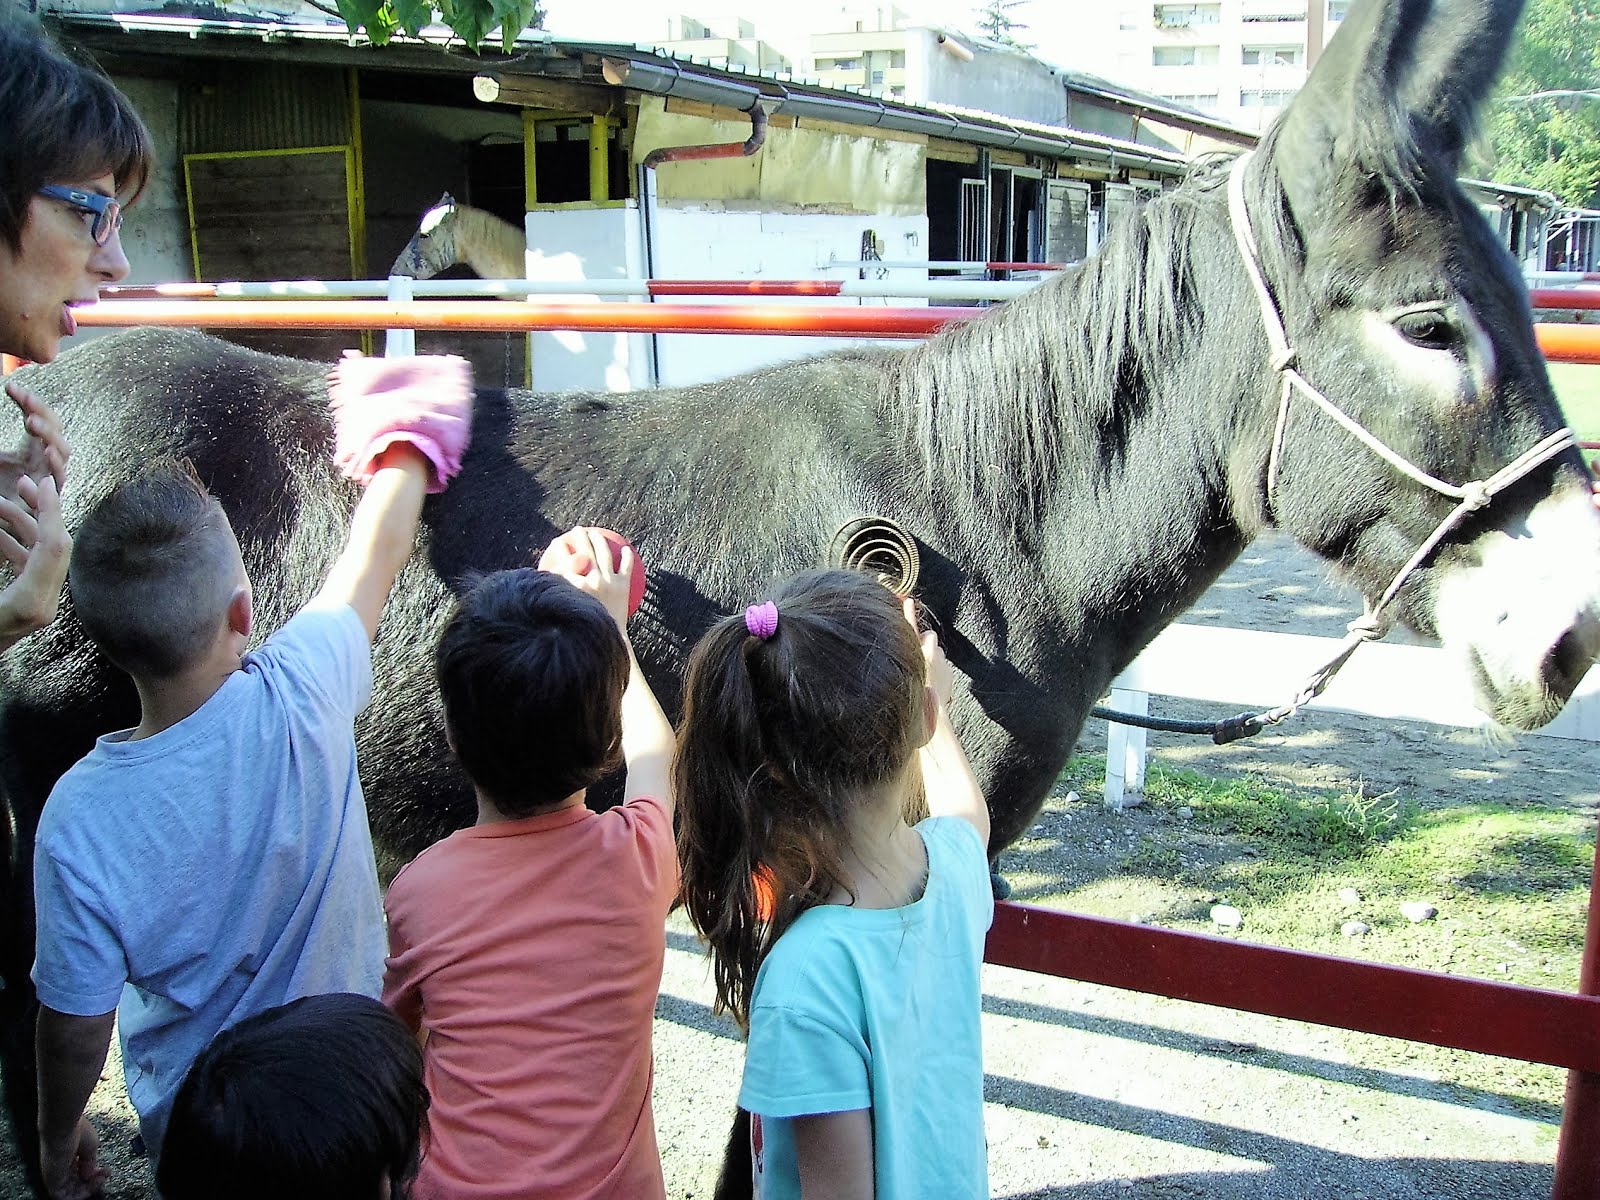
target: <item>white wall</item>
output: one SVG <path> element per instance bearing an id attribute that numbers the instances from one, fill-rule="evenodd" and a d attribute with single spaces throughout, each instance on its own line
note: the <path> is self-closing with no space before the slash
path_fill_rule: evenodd
<path id="1" fill-rule="evenodd" d="M 830 259 L 859 260 L 863 232 L 871 228 L 881 239 L 887 259 L 922 257 L 927 240 L 927 218 L 723 212 L 686 208 L 656 210 L 654 275 L 659 278 L 857 279 L 858 269 L 827 268 Z M 632 201 L 625 207 L 532 212 L 525 219 L 529 235 L 529 278 L 574 280 L 642 277 L 646 274 L 639 208 Z M 650 335 L 564 332 L 532 334 L 533 387 L 542 391 L 622 391 L 651 385 Z M 661 385 L 684 386 L 848 347 L 874 343 L 860 339 L 748 335 L 678 334 L 657 336 Z M 855 305 L 862 300 L 817 298 L 789 301 L 765 297 L 674 298 L 663 303 Z M 911 305 L 916 301 L 867 301 L 869 305 Z M 896 281 L 909 277 L 904 270 L 894 272 Z"/>
<path id="2" fill-rule="evenodd" d="M 1056 68 L 1029 55 L 990 49 L 978 42 L 962 42 L 974 55 L 970 61 L 951 54 L 937 45 L 937 31 L 920 27 L 907 32 L 912 41 L 907 54 L 907 97 L 1009 116 L 1047 125 L 1066 125 L 1067 110 L 1065 82 Z M 919 80 L 920 93 L 912 90 L 914 77 Z"/>
<path id="3" fill-rule="evenodd" d="M 645 272 L 638 208 L 631 200 L 625 206 L 542 210 L 526 214 L 525 222 L 529 248 L 526 257 L 527 278 L 544 280 L 595 280 L 639 277 Z M 533 389 L 541 391 L 626 391 L 649 385 L 648 342 L 643 335 L 557 331 L 530 334 L 530 363 Z M 597 300 L 592 296 L 574 296 L 575 300 Z M 625 299 L 607 298 L 610 303 L 628 303 Z"/>
<path id="4" fill-rule="evenodd" d="M 826 268 L 830 260 L 859 261 L 863 233 L 869 229 L 879 236 L 887 259 L 924 258 L 927 241 L 927 216 L 897 217 L 822 214 L 717 212 L 682 208 L 658 210 L 655 273 L 661 278 L 857 279 L 857 269 Z M 875 344 L 867 340 L 791 336 L 697 335 L 660 335 L 658 345 L 662 384 L 676 386 L 724 378 L 738 373 L 848 347 Z M 721 304 L 751 303 L 772 304 L 905 306 L 915 301 L 806 298 L 790 301 L 768 297 L 709 297 L 682 301 Z"/>

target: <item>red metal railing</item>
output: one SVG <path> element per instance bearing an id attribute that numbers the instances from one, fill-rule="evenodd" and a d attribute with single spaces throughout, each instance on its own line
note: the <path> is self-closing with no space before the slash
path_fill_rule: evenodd
<path id="1" fill-rule="evenodd" d="M 1531 306 L 1537 309 L 1580 310 L 1600 310 L 1600 288 L 1586 285 L 1581 287 L 1559 288 L 1531 288 L 1528 292 Z"/>

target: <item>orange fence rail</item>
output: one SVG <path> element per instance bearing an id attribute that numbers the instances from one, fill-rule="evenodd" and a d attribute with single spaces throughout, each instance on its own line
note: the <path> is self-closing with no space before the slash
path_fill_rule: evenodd
<path id="1" fill-rule="evenodd" d="M 545 304 L 508 301 L 420 301 L 405 303 L 370 301 L 258 301 L 110 300 L 75 310 L 79 326 L 167 325 L 212 328 L 386 329 L 405 328 L 500 332 L 560 330 L 654 333 L 728 333 L 752 335 L 861 336 L 880 338 L 922 338 L 949 324 L 979 319 L 991 309 L 963 307 L 815 307 L 803 305 Z M 1534 328 L 1541 350 L 1550 361 L 1600 365 L 1600 325 L 1538 324 Z"/>

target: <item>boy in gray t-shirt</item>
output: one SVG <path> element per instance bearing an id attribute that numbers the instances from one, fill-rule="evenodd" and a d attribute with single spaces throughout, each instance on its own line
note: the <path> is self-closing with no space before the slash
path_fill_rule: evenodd
<path id="1" fill-rule="evenodd" d="M 332 377 L 340 466 L 368 486 L 354 513 L 347 544 L 315 599 L 255 651 L 245 653 L 253 622 L 252 589 L 228 518 L 184 463 L 157 464 L 104 498 L 79 529 L 69 575 L 75 609 L 97 646 L 134 678 L 142 709 L 138 727 L 107 735 L 57 782 L 40 817 L 35 864 L 40 1156 L 45 1185 L 56 1200 L 92 1195 L 107 1180 L 84 1109 L 103 1065 L 114 1020 L 119 1020 L 127 1088 L 152 1157 L 158 1154 L 173 1096 L 192 1061 L 224 1027 L 303 995 L 343 991 L 379 996 L 387 944 L 366 810 L 357 774 L 353 724 L 372 691 L 371 643 L 394 579 L 411 552 L 425 489 L 439 490 L 458 467 L 470 424 L 471 389 L 461 359 L 346 361 Z"/>

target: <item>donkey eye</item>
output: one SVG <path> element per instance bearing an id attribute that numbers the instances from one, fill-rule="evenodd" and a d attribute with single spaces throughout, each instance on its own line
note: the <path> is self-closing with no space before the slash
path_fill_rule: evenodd
<path id="1" fill-rule="evenodd" d="M 1407 341 L 1421 348 L 1433 350 L 1450 350 L 1461 343 L 1460 331 L 1442 312 L 1429 310 L 1402 313 L 1393 320 L 1393 326 Z"/>

